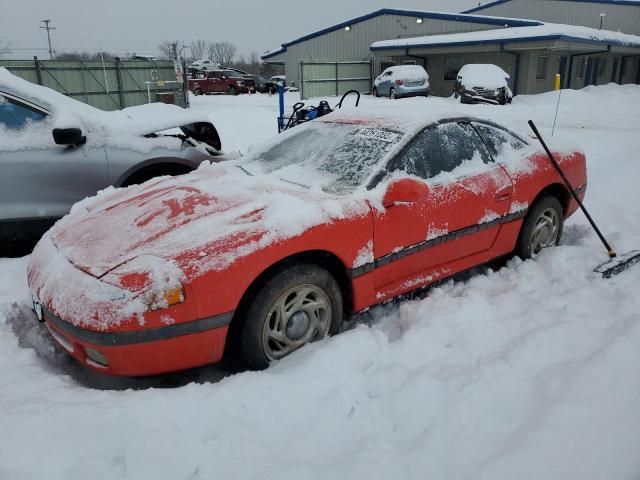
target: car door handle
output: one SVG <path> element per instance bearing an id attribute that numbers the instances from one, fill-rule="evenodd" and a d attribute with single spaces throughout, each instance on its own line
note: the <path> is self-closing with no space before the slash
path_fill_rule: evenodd
<path id="1" fill-rule="evenodd" d="M 511 199 L 513 191 L 513 187 L 510 186 L 508 187 L 500 190 L 495 194 L 494 199 L 499 202 L 504 201 Z"/>

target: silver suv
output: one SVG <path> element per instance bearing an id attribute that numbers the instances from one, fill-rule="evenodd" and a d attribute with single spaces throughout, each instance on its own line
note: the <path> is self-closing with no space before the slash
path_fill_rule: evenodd
<path id="1" fill-rule="evenodd" d="M 55 221 L 68 213 L 74 203 L 111 185 L 120 187 L 143 182 L 155 176 L 183 174 L 197 168 L 201 162 L 222 159 L 221 143 L 218 133 L 207 117 L 172 105 L 150 104 L 112 112 L 103 111 L 72 99 L 52 90 L 23 80 L 0 68 L 0 255 L 19 244 L 32 246 Z"/>

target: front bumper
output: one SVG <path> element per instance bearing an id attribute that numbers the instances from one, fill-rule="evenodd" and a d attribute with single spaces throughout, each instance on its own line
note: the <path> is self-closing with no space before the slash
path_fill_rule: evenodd
<path id="1" fill-rule="evenodd" d="M 233 316 L 233 312 L 188 322 L 141 330 L 114 332 L 104 332 L 82 329 L 62 319 L 43 307 L 43 319 L 54 340 L 75 359 L 90 369 L 103 373 L 120 376 L 144 376 L 181 370 L 216 363 L 222 359 L 229 324 Z M 87 356 L 87 348 L 101 353 L 106 359 L 106 364 L 97 362 Z"/>
<path id="2" fill-rule="evenodd" d="M 233 312 L 198 319 L 189 287 L 185 287 L 186 301 L 164 309 L 132 314 L 129 310 L 136 300 L 135 294 L 107 284 L 75 267 L 58 250 L 46 234 L 32 253 L 28 268 L 28 280 L 36 311 L 42 311 L 42 320 L 55 340 L 77 360 L 89 368 L 108 374 L 128 376 L 143 376 L 185 369 L 217 362 L 222 358 L 228 328 Z M 87 357 L 87 348 L 97 351 L 107 359 L 101 364 Z"/>

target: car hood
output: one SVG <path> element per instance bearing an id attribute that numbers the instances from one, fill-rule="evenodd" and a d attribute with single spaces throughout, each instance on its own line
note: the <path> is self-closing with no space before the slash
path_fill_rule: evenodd
<path id="1" fill-rule="evenodd" d="M 368 209 L 364 200 L 338 198 L 318 190 L 299 187 L 286 183 L 270 175 L 248 176 L 233 165 L 204 165 L 193 173 L 173 178 L 166 177 L 123 189 L 109 189 L 74 206 L 70 214 L 55 225 L 50 236 L 59 251 L 78 268 L 91 275 L 98 278 L 136 258 L 143 256 L 162 258 L 183 267 L 197 259 L 199 273 L 209 269 L 222 269 L 237 259 L 271 243 L 298 235 L 310 227 L 351 215 L 364 214 Z"/>

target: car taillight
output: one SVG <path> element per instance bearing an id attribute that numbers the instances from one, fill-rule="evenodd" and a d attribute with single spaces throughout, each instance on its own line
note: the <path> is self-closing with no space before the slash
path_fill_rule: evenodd
<path id="1" fill-rule="evenodd" d="M 396 84 L 400 86 L 403 85 L 404 81 L 403 83 L 403 80 L 399 79 L 395 81 Z"/>

